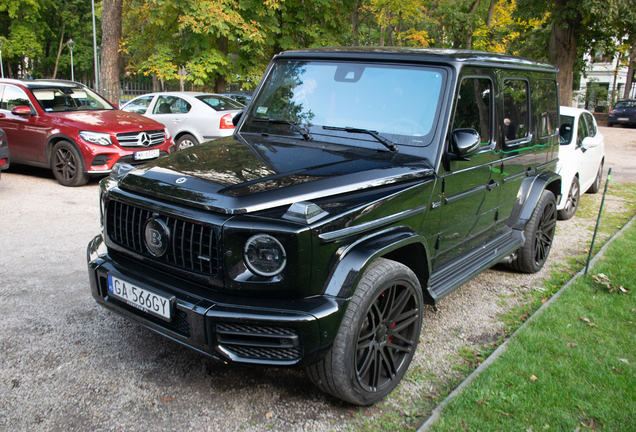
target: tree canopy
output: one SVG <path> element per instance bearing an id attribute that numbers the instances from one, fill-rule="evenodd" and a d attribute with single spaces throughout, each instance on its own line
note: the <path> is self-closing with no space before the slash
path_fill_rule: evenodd
<path id="1" fill-rule="evenodd" d="M 140 81 L 185 82 L 202 89 L 221 91 L 229 84 L 246 89 L 254 88 L 272 56 L 284 50 L 307 47 L 349 45 L 475 49 L 518 55 L 548 61 L 560 68 L 559 78 L 563 101 L 572 96 L 573 76 L 583 70 L 583 55 L 601 52 L 609 57 L 619 53 L 624 64 L 633 66 L 636 59 L 636 12 L 632 0 L 343 0 L 336 2 L 329 0 L 124 0 L 121 14 L 122 34 L 118 44 L 119 75 Z M 75 43 L 73 54 L 75 78 L 90 82 L 94 79 L 93 64 L 91 4 L 90 0 L 0 0 L 0 37 L 4 69 L 7 76 L 70 78 L 70 54 L 66 41 L 72 38 Z M 101 38 L 103 2 L 96 1 L 98 44 L 102 43 Z"/>

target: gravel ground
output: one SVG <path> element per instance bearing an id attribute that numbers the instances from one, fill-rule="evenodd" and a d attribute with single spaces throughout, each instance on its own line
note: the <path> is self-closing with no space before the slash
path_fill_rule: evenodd
<path id="1" fill-rule="evenodd" d="M 357 409 L 318 392 L 302 371 L 228 366 L 211 360 L 133 324 L 98 306 L 89 294 L 85 256 L 86 245 L 99 230 L 96 180 L 81 188 L 61 188 L 46 170 L 14 166 L 0 179 L 0 328 L 0 429 L 15 431 L 148 431 L 209 431 L 266 430 L 305 431 L 344 430 L 352 427 Z M 547 266 L 536 275 L 521 275 L 499 268 L 487 271 L 444 300 L 437 309 L 426 308 L 420 345 L 411 370 L 417 371 L 417 379 L 406 380 L 388 399 L 365 411 L 367 418 L 406 404 L 409 399 L 435 393 L 438 381 L 426 377 L 452 377 L 451 360 L 458 347 L 474 347 L 498 340 L 503 326 L 497 318 L 521 300 L 519 294 L 537 286 L 555 264 L 570 256 L 581 254 L 595 221 L 576 218 L 558 223 L 556 243 Z M 607 148 L 606 167 L 613 167 L 612 179 L 619 182 L 636 183 L 636 129 L 602 128 Z M 607 211 L 614 211 L 625 204 L 620 199 L 607 198 Z M 586 195 L 582 199 L 600 201 L 600 195 Z"/>

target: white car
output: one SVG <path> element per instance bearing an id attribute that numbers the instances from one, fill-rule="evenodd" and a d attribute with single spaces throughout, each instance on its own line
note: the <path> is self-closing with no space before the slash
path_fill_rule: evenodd
<path id="1" fill-rule="evenodd" d="M 172 136 L 178 150 L 193 146 L 203 142 L 212 140 L 233 134 L 235 128 L 232 122 L 234 115 L 246 107 L 230 98 L 215 94 L 195 92 L 161 92 L 147 94 L 136 98 L 122 106 L 122 110 L 143 115 L 164 124 Z"/>
<path id="2" fill-rule="evenodd" d="M 581 191 L 591 193 L 597 193 L 601 185 L 605 152 L 604 147 L 604 137 L 598 129 L 596 121 L 591 113 L 583 109 L 561 106 L 560 111 L 561 124 L 559 129 L 560 138 L 559 161 L 557 167 L 557 171 L 562 177 L 561 197 L 557 207 L 559 219 L 564 220 L 572 218 L 577 210 Z"/>

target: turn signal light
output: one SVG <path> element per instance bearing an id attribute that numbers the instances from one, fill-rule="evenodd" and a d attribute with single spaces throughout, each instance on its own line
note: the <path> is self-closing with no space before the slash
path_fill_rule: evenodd
<path id="1" fill-rule="evenodd" d="M 235 129 L 235 127 L 233 123 L 232 122 L 232 118 L 233 118 L 232 114 L 226 114 L 221 118 L 220 123 L 220 129 Z"/>

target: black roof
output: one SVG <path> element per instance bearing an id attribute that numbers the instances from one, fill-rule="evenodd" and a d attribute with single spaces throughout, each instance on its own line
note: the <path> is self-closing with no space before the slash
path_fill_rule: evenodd
<path id="1" fill-rule="evenodd" d="M 547 63 L 525 58 L 490 52 L 470 50 L 437 49 L 395 47 L 328 47 L 326 48 L 307 48 L 282 52 L 278 57 L 287 58 L 339 59 L 376 60 L 385 60 L 419 62 L 448 63 L 458 63 L 485 66 L 485 65 L 518 68 L 533 68 L 555 73 L 557 68 Z"/>

